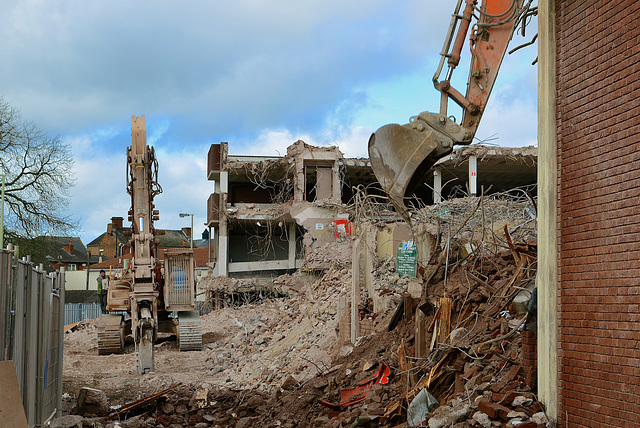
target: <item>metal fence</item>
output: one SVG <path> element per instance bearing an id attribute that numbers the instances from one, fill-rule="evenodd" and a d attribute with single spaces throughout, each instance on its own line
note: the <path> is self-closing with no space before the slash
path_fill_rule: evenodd
<path id="1" fill-rule="evenodd" d="M 27 420 L 29 427 L 42 427 L 56 415 L 61 415 L 62 393 L 62 374 L 64 306 L 64 271 L 48 274 L 40 267 L 36 267 L 28 261 L 17 261 L 11 251 L 0 249 L 0 343 L 1 351 L 0 360 L 13 360 Z"/>
<path id="2" fill-rule="evenodd" d="M 101 306 L 97 303 L 66 303 L 64 307 L 64 324 L 67 325 L 88 319 L 93 319 L 101 317 Z"/>

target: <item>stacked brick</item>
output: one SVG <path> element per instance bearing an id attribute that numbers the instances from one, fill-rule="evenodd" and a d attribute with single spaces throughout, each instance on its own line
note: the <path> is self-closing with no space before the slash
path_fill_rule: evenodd
<path id="1" fill-rule="evenodd" d="M 574 427 L 617 426 L 635 426 L 640 420 L 640 350 L 638 343 L 640 327 L 640 142 L 640 78 L 640 3 L 636 0 L 561 0 L 556 2 L 557 51 L 557 96 L 559 187 L 558 216 L 559 258 L 559 425 Z"/>

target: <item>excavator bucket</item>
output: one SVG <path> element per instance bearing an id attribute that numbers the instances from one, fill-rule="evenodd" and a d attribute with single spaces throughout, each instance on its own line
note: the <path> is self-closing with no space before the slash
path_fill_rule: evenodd
<path id="1" fill-rule="evenodd" d="M 405 125 L 391 124 L 381 127 L 370 138 L 368 145 L 369 156 L 373 171 L 382 187 L 397 207 L 404 207 L 404 199 L 410 196 L 428 171 L 439 159 L 452 151 L 453 141 L 450 137 L 419 120 Z"/>

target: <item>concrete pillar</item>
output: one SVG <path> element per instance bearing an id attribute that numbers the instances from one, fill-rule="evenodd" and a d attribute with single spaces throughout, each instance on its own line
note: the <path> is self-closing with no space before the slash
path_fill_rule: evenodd
<path id="1" fill-rule="evenodd" d="M 210 237 L 213 236 L 212 245 L 215 250 L 212 259 L 216 262 L 216 266 L 217 265 L 219 257 L 219 237 L 220 231 L 219 222 L 218 224 L 212 227 L 213 235 L 210 235 Z"/>
<path id="2" fill-rule="evenodd" d="M 341 185 L 339 169 L 339 165 L 337 159 L 333 163 L 332 173 L 333 177 L 332 182 L 332 198 L 336 204 L 341 202 Z"/>
<path id="3" fill-rule="evenodd" d="M 556 100 L 556 34 L 555 23 L 556 17 L 555 0 L 540 0 L 539 5 L 539 36 L 538 47 L 539 51 L 538 80 L 538 246 L 538 266 L 537 275 L 538 297 L 538 392 L 540 401 L 544 403 L 547 416 L 553 421 L 558 421 L 558 320 L 557 297 L 558 281 L 557 262 L 558 258 L 557 237 L 557 149 Z"/>
<path id="4" fill-rule="evenodd" d="M 290 269 L 296 269 L 296 224 L 297 223 L 293 222 L 288 225 L 288 260 Z"/>
<path id="5" fill-rule="evenodd" d="M 361 282 L 360 278 L 361 270 L 361 249 L 362 245 L 360 237 L 354 243 L 353 247 L 352 268 L 352 281 L 351 304 L 351 342 L 355 343 L 359 336 L 359 324 L 360 320 L 358 308 L 360 301 L 360 296 Z"/>
<path id="6" fill-rule="evenodd" d="M 217 238 L 218 247 L 217 248 L 217 260 L 218 276 L 228 276 L 228 226 L 226 220 L 220 223 L 219 232 Z"/>
<path id="7" fill-rule="evenodd" d="M 229 185 L 228 180 L 228 171 L 220 171 L 220 189 L 221 199 L 219 209 L 221 212 L 217 238 L 217 260 L 218 276 L 228 276 L 228 247 L 229 243 L 228 236 L 228 226 L 226 212 L 226 205 Z"/>
<path id="8" fill-rule="evenodd" d="M 474 154 L 469 157 L 469 186 L 470 196 L 478 196 L 477 189 L 477 158 Z"/>
<path id="9" fill-rule="evenodd" d="M 228 193 L 229 184 L 228 179 L 229 181 L 229 173 L 226 171 L 221 171 L 220 174 L 220 192 L 223 193 Z"/>
<path id="10" fill-rule="evenodd" d="M 364 243 L 362 250 L 364 261 L 362 268 L 364 269 L 364 288 L 367 290 L 368 296 L 372 298 L 373 302 L 373 309 L 374 313 L 380 313 L 382 309 L 379 296 L 375 293 L 374 280 L 373 276 L 374 270 L 374 259 L 377 248 L 377 228 L 370 226 L 369 225 L 363 234 Z"/>
<path id="11" fill-rule="evenodd" d="M 212 242 L 212 230 L 211 226 L 208 226 L 208 243 L 207 241 L 208 249 L 208 258 L 207 263 L 211 263 L 212 261 L 212 252 L 211 248 Z"/>
<path id="12" fill-rule="evenodd" d="M 294 202 L 303 202 L 306 190 L 306 181 L 304 165 L 304 159 L 301 157 L 295 159 L 295 165 L 294 188 Z"/>
<path id="13" fill-rule="evenodd" d="M 436 168 L 433 173 L 434 175 L 433 198 L 434 204 L 442 203 L 442 172 L 441 168 Z"/>

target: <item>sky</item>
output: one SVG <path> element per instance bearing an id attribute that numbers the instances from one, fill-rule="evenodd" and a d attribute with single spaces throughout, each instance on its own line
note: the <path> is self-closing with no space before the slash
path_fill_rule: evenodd
<path id="1" fill-rule="evenodd" d="M 309 0 L 163 1 L 3 0 L 0 22 L 0 96 L 50 135 L 58 135 L 72 147 L 76 182 L 67 211 L 80 222 L 78 234 L 86 245 L 104 231 L 112 216 L 126 217 L 131 202 L 126 192 L 126 149 L 131 143 L 131 115 L 146 115 L 148 143 L 155 148 L 159 164 L 159 182 L 165 192 L 154 199 L 161 215 L 156 228 L 177 229 L 190 226 L 190 219 L 178 217 L 181 212 L 193 213 L 196 238 L 205 229 L 206 201 L 214 186 L 206 178 L 206 156 L 211 143 L 229 142 L 229 154 L 284 155 L 287 146 L 300 139 L 315 146 L 337 145 L 348 157 L 367 157 L 367 144 L 370 134 L 387 123 L 407 123 L 411 116 L 439 109 L 439 95 L 431 82 L 456 0 L 382 0 Z M 536 146 L 537 68 L 531 64 L 537 55 L 535 44 L 506 56 L 476 137 L 496 145 L 513 147 Z M 538 29 L 535 18 L 527 28 L 527 37 L 515 36 L 510 48 L 529 41 Z M 463 63 L 455 73 L 454 86 L 464 92 L 468 71 Z"/>

